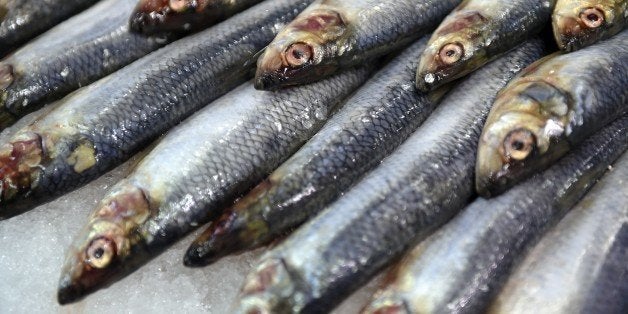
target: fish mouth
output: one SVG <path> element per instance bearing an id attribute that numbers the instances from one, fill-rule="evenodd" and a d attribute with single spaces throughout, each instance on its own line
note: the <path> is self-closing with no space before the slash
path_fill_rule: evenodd
<path id="1" fill-rule="evenodd" d="M 68 275 L 61 279 L 58 290 L 57 297 L 58 302 L 60 305 L 64 305 L 76 302 L 82 299 L 87 294 L 85 290 L 81 287 L 77 285 L 73 284 L 73 283 L 69 275 Z"/>
<path id="2" fill-rule="evenodd" d="M 332 65 L 325 65 L 319 64 L 317 65 L 308 65 L 296 69 L 284 68 L 272 71 L 266 70 L 262 67 L 258 67 L 254 82 L 254 87 L 259 90 L 275 91 L 287 87 L 308 84 L 329 76 L 336 72 L 337 67 Z"/>

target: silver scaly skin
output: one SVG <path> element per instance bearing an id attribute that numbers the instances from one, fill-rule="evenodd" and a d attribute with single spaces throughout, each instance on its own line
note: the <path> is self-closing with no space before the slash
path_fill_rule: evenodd
<path id="1" fill-rule="evenodd" d="M 277 247 L 267 252 L 246 279 L 236 313 L 298 313 L 326 312 L 392 262 L 403 252 L 441 226 L 467 204 L 473 195 L 473 163 L 476 152 L 476 143 L 486 116 L 498 92 L 519 71 L 543 55 L 542 41 L 534 39 L 476 72 L 444 98 L 441 104 L 416 132 L 373 171 L 319 215 L 298 230 Z"/>
<path id="2" fill-rule="evenodd" d="M 549 22 L 556 0 L 465 0 L 446 18 L 434 32 L 426 50 L 421 57 L 417 70 L 416 79 L 417 89 L 424 91 L 432 90 L 474 71 L 539 32 Z"/>
<path id="3" fill-rule="evenodd" d="M 393 283 L 378 294 L 377 298 L 366 308 L 365 313 L 375 313 L 389 309 L 402 309 L 393 313 L 483 313 L 507 279 L 512 269 L 530 247 L 543 235 L 545 231 L 559 221 L 595 183 L 607 169 L 628 147 L 628 115 L 606 127 L 587 140 L 577 149 L 545 171 L 493 199 L 479 198 L 434 235 L 414 249 L 403 261 L 394 275 Z"/>
<path id="4" fill-rule="evenodd" d="M 57 100 L 82 86 L 86 86 L 159 48 L 172 40 L 173 36 L 147 37 L 130 33 L 127 24 L 128 16 L 135 6 L 131 0 L 104 0 L 99 3 L 53 28 L 30 43 L 16 51 L 9 57 L 0 62 L 0 130 L 10 125 L 16 120 L 28 113 L 38 109 L 48 102 Z"/>
<path id="5" fill-rule="evenodd" d="M 628 309 L 628 245 L 628 153 L 624 153 L 611 169 L 561 222 L 540 240 L 510 277 L 490 309 L 494 313 L 539 313 L 543 312 L 562 313 L 626 313 Z"/>
<path id="6" fill-rule="evenodd" d="M 18 132 L 11 140 L 0 147 L 0 218 L 6 218 L 31 208 L 35 205 L 72 190 L 90 181 L 123 162 L 166 131 L 199 109 L 241 84 L 248 78 L 254 65 L 253 56 L 271 41 L 280 28 L 309 4 L 312 0 L 271 0 L 254 7 L 206 31 L 184 38 L 145 57 L 107 77 L 63 99 L 53 110 Z"/>
<path id="7" fill-rule="evenodd" d="M 117 184 L 98 206 L 68 252 L 60 283 L 58 297 L 61 304 L 74 301 L 128 274 L 160 253 L 192 230 L 219 214 L 221 209 L 251 188 L 292 154 L 319 129 L 337 105 L 369 77 L 370 67 L 348 71 L 315 84 L 274 93 L 254 90 L 252 83 L 247 83 L 219 99 L 168 134 L 142 161 L 128 177 Z"/>
<path id="8" fill-rule="evenodd" d="M 341 70 L 387 54 L 408 44 L 432 31 L 447 13 L 449 13 L 461 0 L 317 0 L 284 29 L 277 36 L 260 57 L 256 74 L 255 85 L 257 89 L 272 90 L 287 86 L 310 83 Z"/>
<path id="9" fill-rule="evenodd" d="M 193 243 L 186 255 L 185 264 L 189 266 L 204 266 L 223 256 L 266 244 L 289 231 L 315 215 L 370 170 L 375 167 L 410 135 L 431 113 L 446 90 L 429 95 L 417 93 L 414 87 L 414 74 L 418 56 L 424 48 L 428 38 L 424 38 L 406 49 L 350 98 L 347 102 L 308 143 L 255 189 L 222 214 L 221 218 Z"/>
<path id="10" fill-rule="evenodd" d="M 624 31 L 615 37 L 572 53 L 551 55 L 530 66 L 511 82 L 499 95 L 488 118 L 479 143 L 476 171 L 476 190 L 485 197 L 501 193 L 516 183 L 545 168 L 596 131 L 628 110 L 628 31 Z"/>
<path id="11" fill-rule="evenodd" d="M 73 15 L 78 13 L 99 1 L 100 0 L 0 0 L 0 59 L 8 53 L 22 44 L 42 33 Z"/>

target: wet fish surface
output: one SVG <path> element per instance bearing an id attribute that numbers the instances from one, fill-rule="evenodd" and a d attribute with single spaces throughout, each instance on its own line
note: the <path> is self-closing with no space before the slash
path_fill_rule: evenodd
<path id="1" fill-rule="evenodd" d="M 447 13 L 451 11 L 461 0 L 317 0 L 284 29 L 266 49 L 259 59 L 255 82 L 255 86 L 259 89 L 272 90 L 287 86 L 310 83 L 343 69 L 389 53 L 403 47 L 433 30 Z"/>
<path id="2" fill-rule="evenodd" d="M 628 308 L 628 265 L 626 261 L 628 257 L 628 154 L 624 154 L 613 166 L 612 170 L 599 181 L 582 201 L 554 228 L 536 245 L 509 279 L 490 310 L 495 313 L 524 313 L 537 312 L 568 313 L 625 313 Z"/>
<path id="3" fill-rule="evenodd" d="M 131 30 L 136 32 L 150 35 L 158 33 L 169 32 L 187 33 L 201 30 L 225 19 L 236 13 L 262 1 L 263 0 L 140 0 L 131 16 L 129 23 Z"/>
<path id="4" fill-rule="evenodd" d="M 316 84 L 275 93 L 255 91 L 251 83 L 247 83 L 219 99 L 166 136 L 142 161 L 130 176 L 118 183 L 97 207 L 87 225 L 70 250 L 62 275 L 58 297 L 61 304 L 71 302 L 129 273 L 161 252 L 188 233 L 218 214 L 221 209 L 261 180 L 294 152 L 319 129 L 336 105 L 367 79 L 370 70 L 363 68 L 346 72 Z M 99 256 L 95 252 L 108 251 L 112 253 Z"/>
<path id="5" fill-rule="evenodd" d="M 539 39 L 524 45 L 473 74 L 443 99 L 440 105 L 416 132 L 376 168 L 318 216 L 303 226 L 277 247 L 267 252 L 249 275 L 245 283 L 236 313 L 266 312 L 299 313 L 327 312 L 350 293 L 365 283 L 407 249 L 442 225 L 473 198 L 473 162 L 480 131 L 490 107 L 498 92 L 520 70 L 542 55 L 542 44 Z"/>
<path id="6" fill-rule="evenodd" d="M 223 256 L 266 244 L 296 227 L 316 214 L 383 159 L 405 140 L 429 115 L 437 105 L 445 90 L 433 95 L 419 94 L 414 87 L 414 74 L 418 56 L 424 48 L 427 37 L 409 47 L 378 73 L 353 96 L 347 102 L 306 145 L 249 194 L 223 213 L 222 217 L 194 242 L 186 255 L 185 264 L 191 266 L 202 266 L 212 262 Z"/>
<path id="7" fill-rule="evenodd" d="M 174 36 L 146 37 L 128 32 L 127 18 L 134 6 L 131 0 L 104 0 L 85 11 L 58 25 L 29 44 L 23 47 L 0 63 L 0 129 L 5 128 L 24 115 L 40 108 L 46 103 L 59 99 L 82 86 L 86 86 L 159 48 L 172 40 Z"/>
<path id="8" fill-rule="evenodd" d="M 557 0 L 555 10 L 552 17 L 552 25 L 555 39 L 562 50 L 573 51 L 580 49 L 612 36 L 618 33 L 624 29 L 628 23 L 628 0 Z"/>
<path id="9" fill-rule="evenodd" d="M 467 0 L 458 6 L 440 25 L 434 32 L 426 50 L 421 57 L 417 71 L 416 77 L 417 89 L 424 91 L 428 91 L 466 75 L 513 48 L 540 31 L 550 20 L 555 0 Z"/>
<path id="10" fill-rule="evenodd" d="M 0 2 L 0 59 L 4 56 L 20 45 L 24 43 L 73 15 L 78 13 L 99 1 L 100 0 L 5 0 Z"/>
<path id="11" fill-rule="evenodd" d="M 527 69 L 501 92 L 492 109 L 483 132 L 479 145 L 476 172 L 476 189 L 482 196 L 489 196 L 499 194 L 521 180 L 545 168 L 587 137 L 627 111 L 628 89 L 628 30 L 618 35 L 593 46 L 568 54 L 556 54 L 539 61 Z"/>
<path id="12" fill-rule="evenodd" d="M 400 308 L 402 313 L 475 313 L 484 312 L 509 275 L 512 268 L 547 229 L 560 220 L 595 183 L 604 173 L 608 166 L 616 160 L 628 147 L 628 115 L 606 127 L 587 140 L 578 148 L 544 172 L 514 187 L 506 193 L 492 199 L 479 198 L 454 219 L 426 241 L 418 246 L 402 263 L 392 285 L 381 293 L 367 308 L 365 313 L 374 313 L 388 309 Z"/>
<path id="13" fill-rule="evenodd" d="M 271 0 L 254 7 L 206 31 L 182 39 L 67 97 L 53 110 L 31 125 L 17 132 L 13 139 L 0 148 L 0 176 L 2 188 L 0 217 L 6 218 L 27 210 L 40 203 L 72 190 L 90 181 L 124 161 L 167 130 L 197 110 L 241 84 L 249 77 L 253 64 L 252 57 L 273 39 L 278 30 L 309 4 L 311 0 Z"/>

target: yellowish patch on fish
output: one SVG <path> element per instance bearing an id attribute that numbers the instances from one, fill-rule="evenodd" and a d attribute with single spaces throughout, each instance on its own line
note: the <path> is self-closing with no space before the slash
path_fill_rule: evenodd
<path id="1" fill-rule="evenodd" d="M 95 149 L 91 143 L 87 141 L 84 141 L 77 147 L 67 159 L 67 163 L 73 167 L 76 173 L 81 173 L 88 169 L 92 167 L 96 164 Z"/>

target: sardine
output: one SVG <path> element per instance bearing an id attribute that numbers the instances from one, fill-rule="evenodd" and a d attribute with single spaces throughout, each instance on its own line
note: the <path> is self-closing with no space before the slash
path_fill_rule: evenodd
<path id="1" fill-rule="evenodd" d="M 100 0 L 4 0 L 0 2 L 0 58 L 36 36 L 42 33 L 73 15 L 78 13 L 99 1 Z"/>
<path id="2" fill-rule="evenodd" d="M 147 34 L 151 34 L 169 32 L 186 33 L 201 30 L 228 18 L 234 14 L 262 1 L 263 0 L 140 0 L 131 16 L 129 23 L 132 31 Z"/>
<path id="3" fill-rule="evenodd" d="M 541 239 L 510 277 L 491 308 L 491 312 L 500 313 L 626 313 L 628 308 L 628 154 L 625 153 L 617 162 L 609 173 L 598 182 L 588 194 L 554 229 Z"/>
<path id="4" fill-rule="evenodd" d="M 104 0 L 89 9 L 58 25 L 27 45 L 18 50 L 11 56 L 0 63 L 0 130 L 10 125 L 17 119 L 39 108 L 48 102 L 59 99 L 82 86 L 85 86 L 113 72 L 168 43 L 174 36 L 148 37 L 130 33 L 127 24 L 128 15 L 133 9 L 133 3 L 128 0 Z"/>
<path id="5" fill-rule="evenodd" d="M 428 91 L 466 75 L 474 71 L 505 52 L 513 48 L 528 38 L 539 32 L 549 20 L 556 0 L 467 0 L 461 4 L 441 23 L 432 36 L 427 48 L 421 57 L 416 75 L 416 83 L 419 90 Z"/>
<path id="6" fill-rule="evenodd" d="M 414 73 L 418 57 L 425 47 L 427 37 L 408 48 L 378 73 L 353 96 L 347 102 L 338 113 L 333 116 L 320 132 L 292 157 L 249 194 L 223 213 L 222 217 L 194 242 L 188 251 L 184 263 L 189 266 L 204 266 L 226 255 L 266 244 L 312 217 L 337 197 L 364 174 L 373 168 L 408 137 L 429 115 L 436 106 L 444 91 L 430 96 L 417 93 L 414 87 Z"/>
<path id="7" fill-rule="evenodd" d="M 628 23 L 628 0 L 557 0 L 555 10 L 552 17 L 552 24 L 555 38 L 560 48 L 567 51 L 572 51 L 577 50 L 612 36 L 618 33 L 624 29 Z"/>
<path id="8" fill-rule="evenodd" d="M 469 202 L 473 195 L 473 163 L 481 128 L 498 91 L 521 69 L 542 55 L 542 42 L 535 40 L 517 49 L 476 72 L 444 98 L 440 105 L 416 132 L 378 167 L 318 216 L 299 229 L 284 242 L 266 253 L 247 278 L 236 313 L 256 313 L 325 312 L 336 305 L 351 292 L 365 283 L 407 249 L 442 225 Z"/>
<path id="9" fill-rule="evenodd" d="M 346 72 L 317 83 L 276 93 L 256 91 L 250 82 L 222 97 L 166 136 L 142 161 L 134 172 L 115 186 L 99 205 L 90 217 L 87 225 L 76 239 L 68 255 L 61 277 L 58 299 L 61 304 L 72 302 L 126 275 L 163 251 L 186 234 L 218 214 L 220 209 L 260 181 L 290 155 L 320 128 L 334 107 L 368 78 L 369 70 L 363 68 Z"/>
<path id="10" fill-rule="evenodd" d="M 391 52 L 421 37 L 434 29 L 446 14 L 448 14 L 461 0 L 317 0 L 283 30 L 267 48 L 259 59 L 255 82 L 256 88 L 271 90 L 286 86 L 310 83 L 343 69 Z"/>
<path id="11" fill-rule="evenodd" d="M 476 189 L 482 196 L 489 196 L 499 194 L 514 184 L 536 172 L 541 171 L 587 137 L 628 110 L 628 87 L 628 31 L 624 31 L 616 37 L 573 53 L 552 55 L 532 65 L 510 83 L 500 94 L 491 111 L 479 143 L 476 171 Z"/>
<path id="12" fill-rule="evenodd" d="M 578 148 L 547 170 L 493 199 L 479 198 L 449 223 L 426 241 L 417 246 L 401 264 L 392 284 L 386 289 L 366 308 L 365 313 L 386 313 L 387 309 L 395 313 L 479 313 L 484 312 L 509 275 L 512 268 L 522 257 L 526 250 L 550 227 L 564 216 L 618 157 L 628 148 L 628 115 L 606 127 L 587 140 Z"/>
<path id="13" fill-rule="evenodd" d="M 271 0 L 254 7 L 208 30 L 180 40 L 67 97 L 52 111 L 16 134 L 12 140 L 0 147 L 0 178 L 2 182 L 0 218 L 6 218 L 85 184 L 127 159 L 164 132 L 197 110 L 241 84 L 248 78 L 254 64 L 252 57 L 270 42 L 278 30 L 309 4 L 312 0 Z"/>

